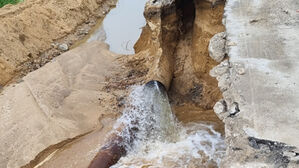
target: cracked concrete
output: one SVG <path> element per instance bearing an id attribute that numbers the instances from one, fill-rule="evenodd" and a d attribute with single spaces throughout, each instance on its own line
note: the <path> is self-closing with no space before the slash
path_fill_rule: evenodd
<path id="1" fill-rule="evenodd" d="M 219 87 L 223 93 L 223 99 L 216 103 L 214 109 L 218 116 L 224 121 L 226 129 L 227 155 L 223 162 L 223 167 L 298 167 L 299 157 L 296 151 L 299 146 L 299 78 L 298 73 L 299 59 L 298 55 L 299 51 L 298 45 L 299 41 L 299 13 L 295 11 L 299 9 L 299 2 L 295 0 L 284 0 L 270 1 L 262 0 L 258 1 L 252 0 L 244 0 L 240 1 L 232 0 L 227 0 L 225 10 L 225 15 L 223 21 L 226 27 L 227 40 L 226 45 L 227 49 L 228 61 L 226 60 L 213 69 L 209 74 L 217 78 Z M 253 137 L 265 141 L 279 144 L 283 143 L 285 151 L 274 156 L 264 154 L 265 150 L 252 146 L 248 137 Z"/>

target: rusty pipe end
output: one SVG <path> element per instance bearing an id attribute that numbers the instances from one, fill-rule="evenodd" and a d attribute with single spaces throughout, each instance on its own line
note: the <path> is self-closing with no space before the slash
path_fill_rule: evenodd
<path id="1" fill-rule="evenodd" d="M 160 91 L 164 94 L 167 94 L 167 90 L 163 83 L 159 82 L 161 81 L 154 80 L 152 80 L 150 81 L 145 84 L 145 88 L 149 88 L 158 87 Z"/>

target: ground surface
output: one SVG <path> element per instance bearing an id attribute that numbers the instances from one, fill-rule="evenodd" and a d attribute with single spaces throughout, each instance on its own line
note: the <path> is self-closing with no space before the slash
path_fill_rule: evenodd
<path id="1" fill-rule="evenodd" d="M 123 101 L 131 85 L 145 82 L 150 79 L 150 70 L 169 69 L 167 66 L 155 64 L 155 60 L 159 60 L 166 55 L 174 56 L 173 78 L 169 93 L 173 108 L 180 121 L 187 122 L 209 121 L 218 123 L 220 131 L 223 125 L 214 113 L 212 107 L 221 97 L 221 89 L 224 100 L 216 104 L 215 109 L 220 119 L 224 120 L 227 146 L 227 155 L 223 162 L 223 167 L 296 167 L 299 151 L 295 147 L 299 146 L 297 138 L 299 133 L 298 88 L 298 61 L 299 23 L 298 2 L 294 0 L 261 1 L 249 0 L 238 1 L 228 0 L 225 7 L 226 42 L 228 59 L 215 68 L 212 73 L 219 81 L 219 90 L 216 85 L 216 80 L 207 74 L 217 63 L 208 57 L 208 42 L 213 35 L 224 30 L 221 24 L 223 6 L 219 5 L 212 8 L 206 1 L 198 1 L 194 4 L 195 16 L 185 11 L 186 16 L 194 17 L 194 24 L 188 28 L 182 29 L 179 36 L 172 36 L 171 31 L 177 31 L 176 15 L 174 10 L 166 19 L 152 17 L 144 29 L 136 48 L 137 54 L 128 56 L 118 56 L 108 51 L 107 46 L 96 42 L 79 47 L 58 57 L 45 66 L 39 69 L 39 62 L 45 55 L 39 53 L 49 48 L 54 40 L 72 32 L 74 28 L 93 12 L 96 6 L 90 5 L 101 1 L 79 1 L 70 5 L 70 1 L 44 1 L 40 0 L 3 8 L 0 12 L 0 18 L 5 24 L 0 24 L 0 36 L 2 40 L 0 46 L 0 84 L 5 83 L 15 76 L 18 70 L 29 66 L 24 62 L 32 62 L 37 70 L 29 74 L 21 80 L 4 88 L 0 95 L 0 141 L 0 167 L 14 168 L 22 166 L 33 167 L 54 151 L 41 167 L 86 167 L 104 141 L 103 137 L 107 134 L 125 102 Z M 35 20 L 42 24 L 35 27 Z M 91 133 L 81 137 L 77 136 L 90 132 Z M 30 12 L 37 11 L 37 15 Z M 187 25 L 191 22 L 185 20 Z M 57 48 L 56 43 L 52 48 Z M 41 61 L 42 66 L 46 61 Z M 51 25 L 45 24 L 51 21 Z"/>
<path id="2" fill-rule="evenodd" d="M 115 0 L 110 1 L 102 0 L 76 0 L 78 1 L 68 0 L 61 1 L 59 0 L 27 0 L 16 5 L 7 5 L 0 9 L 0 77 L 0 87 L 2 87 L 14 78 L 25 75 L 29 72 L 37 69 L 55 57 L 66 51 L 58 50 L 58 44 L 65 44 L 70 47 L 75 41 L 84 37 L 90 29 L 90 27 L 96 24 L 97 20 L 103 18 L 105 15 L 116 2 Z"/>
<path id="3" fill-rule="evenodd" d="M 224 88 L 223 96 L 227 106 L 227 112 L 223 113 L 219 112 L 226 125 L 226 131 L 227 141 L 229 148 L 225 166 L 229 167 L 233 166 L 237 167 L 243 164 L 244 167 L 261 166 L 272 167 L 285 166 L 295 167 L 299 165 L 293 165 L 292 160 L 298 160 L 298 150 L 281 147 L 278 151 L 264 144 L 268 141 L 263 141 L 262 146 L 259 140 L 247 138 L 252 137 L 264 140 L 269 140 L 267 144 L 281 142 L 289 146 L 299 147 L 299 78 L 298 74 L 299 58 L 299 15 L 298 11 L 299 7 L 299 2 L 295 0 L 260 1 L 248 0 L 238 1 L 232 0 L 228 0 L 226 4 L 224 20 L 226 28 L 227 38 L 227 53 L 229 57 L 229 63 L 228 70 L 218 77 L 220 88 Z M 257 155 L 253 158 L 249 155 Z M 277 155 L 276 159 L 273 155 Z M 221 66 L 217 69 L 220 70 Z"/>
<path id="4" fill-rule="evenodd" d="M 61 147 L 65 140 L 87 133 L 94 129 L 98 129 L 106 126 L 101 124 L 101 118 L 107 114 L 111 118 L 115 118 L 116 108 L 117 106 L 115 96 L 104 91 L 102 91 L 105 85 L 105 80 L 110 74 L 115 72 L 114 68 L 119 64 L 115 63 L 116 55 L 112 54 L 103 43 L 94 42 L 86 46 L 79 47 L 62 55 L 38 70 L 31 73 L 24 77 L 22 82 L 8 86 L 0 95 L 0 118 L 1 122 L 0 133 L 0 138 L 1 142 L 0 147 L 0 168 L 5 167 L 9 168 L 22 166 L 28 163 L 36 157 L 40 152 L 47 153 Z M 101 106 L 99 99 L 104 103 Z M 60 143 L 60 145 L 54 145 Z"/>

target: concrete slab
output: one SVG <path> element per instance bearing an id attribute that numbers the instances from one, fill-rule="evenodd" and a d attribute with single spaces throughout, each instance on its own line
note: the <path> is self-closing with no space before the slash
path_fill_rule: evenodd
<path id="1" fill-rule="evenodd" d="M 228 0 L 225 9 L 225 22 L 227 34 L 227 42 L 229 59 L 231 66 L 238 65 L 244 66 L 246 74 L 233 76 L 231 80 L 231 86 L 233 90 L 237 91 L 240 97 L 235 97 L 234 101 L 239 102 L 240 116 L 250 122 L 245 130 L 252 130 L 246 133 L 258 138 L 283 142 L 290 145 L 299 147 L 299 74 L 299 46 L 299 14 L 297 11 L 299 8 L 299 2 L 295 0 L 278 0 L 274 1 L 260 0 Z"/>
<path id="2" fill-rule="evenodd" d="M 273 1 L 261 0 L 227 0 L 223 22 L 226 27 L 226 52 L 229 59 L 224 61 L 213 69 L 210 74 L 217 78 L 219 87 L 223 93 L 223 99 L 216 103 L 214 110 L 220 118 L 224 121 L 227 147 L 226 155 L 222 162 L 222 167 L 298 167 L 299 160 L 298 153 L 299 143 L 298 139 L 299 135 L 299 67 L 299 25 L 299 1 L 293 0 L 277 0 Z"/>

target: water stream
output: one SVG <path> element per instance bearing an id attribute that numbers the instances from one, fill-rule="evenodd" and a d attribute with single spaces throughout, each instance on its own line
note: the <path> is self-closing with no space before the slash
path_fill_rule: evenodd
<path id="1" fill-rule="evenodd" d="M 207 167 L 218 167 L 219 164 L 225 152 L 225 147 L 224 140 L 220 133 L 219 133 L 214 130 L 212 125 L 207 125 L 199 123 L 195 123 L 183 124 L 179 123 L 173 114 L 168 99 L 167 94 L 162 84 L 153 81 L 143 86 L 136 86 L 131 93 L 129 100 L 129 104 L 127 104 L 122 116 L 118 121 L 115 128 L 118 128 L 122 125 L 126 125 L 126 130 L 120 133 L 124 140 L 123 145 L 125 145 L 128 152 L 126 156 L 122 157 L 116 165 L 112 166 L 112 168 L 164 168 L 176 168 Z"/>
<path id="2" fill-rule="evenodd" d="M 116 7 L 110 11 L 104 19 L 101 25 L 95 30 L 87 41 L 87 42 L 96 41 L 104 41 L 110 46 L 110 50 L 116 53 L 121 54 L 134 54 L 134 45 L 138 39 L 141 33 L 143 27 L 146 23 L 145 19 L 143 15 L 144 7 L 147 0 L 118 0 Z"/>

